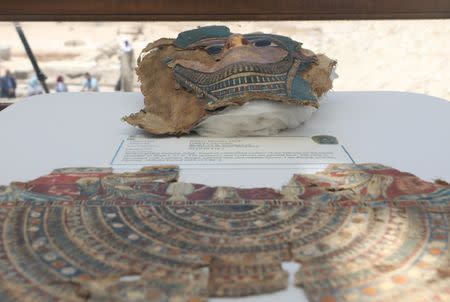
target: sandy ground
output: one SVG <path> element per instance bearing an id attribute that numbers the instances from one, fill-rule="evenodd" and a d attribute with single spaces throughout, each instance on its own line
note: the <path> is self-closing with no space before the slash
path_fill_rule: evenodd
<path id="1" fill-rule="evenodd" d="M 82 73 L 89 71 L 99 77 L 101 91 L 112 91 L 119 76 L 118 41 L 125 36 L 132 40 L 136 56 L 147 43 L 162 37 L 175 37 L 181 31 L 211 24 L 223 24 L 229 26 L 233 32 L 247 33 L 256 31 L 286 35 L 304 43 L 304 47 L 320 53 L 324 53 L 338 61 L 338 73 L 340 77 L 335 81 L 334 90 L 390 90 L 422 93 L 450 100 L 450 20 L 411 20 L 405 21 L 396 20 L 392 21 L 330 21 L 244 22 L 126 22 L 72 23 L 64 22 L 22 23 L 23 29 L 44 73 L 48 76 L 49 87 L 53 87 L 57 75 L 64 75 L 71 91 L 79 91 L 83 80 Z M 23 48 L 12 23 L 0 22 L 0 70 L 10 69 L 19 76 L 19 94 L 25 94 L 26 81 L 32 73 L 32 67 L 26 56 Z"/>

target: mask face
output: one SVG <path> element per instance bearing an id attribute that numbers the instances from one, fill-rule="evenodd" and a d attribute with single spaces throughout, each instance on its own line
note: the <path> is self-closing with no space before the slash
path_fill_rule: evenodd
<path id="1" fill-rule="evenodd" d="M 301 44 L 283 36 L 264 34 L 249 34 L 245 35 L 231 34 L 227 27 L 207 27 L 181 33 L 173 44 L 183 49 L 202 49 L 214 59 L 214 63 L 207 65 L 195 59 L 168 60 L 168 65 L 173 68 L 175 78 L 179 85 L 196 93 L 198 97 L 206 100 L 208 109 L 215 109 L 230 103 L 240 103 L 256 99 L 262 99 L 287 102 L 305 105 L 318 106 L 317 99 L 312 93 L 310 85 L 302 78 L 301 73 L 310 68 L 317 60 L 316 56 L 306 56 L 301 53 Z"/>
<path id="2" fill-rule="evenodd" d="M 180 33 L 176 40 L 162 39 L 150 44 L 144 49 L 138 61 L 137 73 L 141 84 L 141 89 L 145 97 L 145 109 L 139 113 L 123 118 L 129 123 L 140 127 L 153 134 L 174 135 L 188 133 L 198 124 L 225 107 L 233 105 L 242 105 L 251 101 L 267 101 L 300 106 L 319 107 L 318 98 L 331 88 L 330 74 L 336 62 L 323 55 L 316 55 L 310 51 L 302 48 L 300 43 L 284 36 L 259 33 L 241 35 L 232 33 L 226 26 L 209 26 Z"/>

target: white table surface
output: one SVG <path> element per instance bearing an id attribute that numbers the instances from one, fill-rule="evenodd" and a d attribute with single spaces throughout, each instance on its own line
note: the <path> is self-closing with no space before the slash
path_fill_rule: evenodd
<path id="1" fill-rule="evenodd" d="M 12 181 L 26 181 L 51 172 L 54 168 L 85 166 L 108 166 L 120 142 L 128 135 L 145 133 L 120 121 L 123 116 L 140 110 L 143 106 L 143 96 L 139 93 L 65 93 L 59 94 L 33 96 L 17 103 L 0 112 L 0 185 L 7 185 Z M 426 180 L 442 179 L 450 181 L 450 101 L 419 94 L 396 92 L 331 92 L 310 121 L 301 127 L 282 134 L 307 136 L 327 134 L 336 136 L 357 163 L 379 163 L 412 173 Z M 210 185 L 230 185 L 244 187 L 266 186 L 276 188 L 287 182 L 296 169 L 257 170 L 244 170 L 210 171 L 206 174 L 198 171 L 182 171 L 180 181 L 202 183 Z M 303 291 L 294 287 L 292 278 L 298 266 L 293 263 L 282 266 L 291 273 L 291 283 L 287 290 L 268 295 L 238 299 L 242 301 L 306 301 Z M 228 301 L 233 299 L 212 299 L 212 301 Z"/>

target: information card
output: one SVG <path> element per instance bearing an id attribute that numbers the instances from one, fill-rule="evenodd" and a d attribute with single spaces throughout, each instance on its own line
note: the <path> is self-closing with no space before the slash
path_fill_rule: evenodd
<path id="1" fill-rule="evenodd" d="M 208 168 L 257 168 L 278 167 L 276 168 L 310 165 L 319 166 L 334 163 L 352 163 L 353 161 L 350 155 L 342 145 L 338 143 L 336 138 L 329 136 L 301 137 L 261 137 L 227 138 L 192 137 L 170 138 L 154 138 L 142 136 L 130 136 L 123 140 L 110 163 L 117 168 L 124 166 L 177 165 L 185 169 L 193 168 L 197 169 Z"/>

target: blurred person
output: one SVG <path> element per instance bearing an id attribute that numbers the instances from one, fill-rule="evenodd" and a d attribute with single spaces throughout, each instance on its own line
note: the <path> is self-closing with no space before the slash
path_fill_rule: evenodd
<path id="1" fill-rule="evenodd" d="M 17 86 L 16 81 L 14 77 L 9 70 L 6 70 L 4 76 L 0 78 L 1 93 L 1 97 L 4 98 L 15 98 L 16 96 L 16 91 L 15 93 Z"/>
<path id="2" fill-rule="evenodd" d="M 61 75 L 57 77 L 56 83 L 55 90 L 57 93 L 64 92 L 68 92 L 68 90 L 67 86 L 64 82 L 64 79 Z"/>
<path id="3" fill-rule="evenodd" d="M 41 94 L 43 93 L 43 89 L 36 75 L 33 75 L 27 84 L 27 95 L 29 96 Z"/>
<path id="4" fill-rule="evenodd" d="M 88 71 L 86 74 L 85 72 L 85 80 L 83 84 L 82 91 L 91 91 L 95 92 L 99 91 L 98 84 L 98 82 L 96 78 L 92 76 Z"/>
<path id="5" fill-rule="evenodd" d="M 133 48 L 130 42 L 127 38 L 123 38 L 120 43 L 120 49 L 121 49 L 119 58 L 121 67 L 120 68 L 120 77 L 118 82 L 116 85 L 116 90 L 125 91 L 133 91 L 134 69 L 134 53 Z"/>

